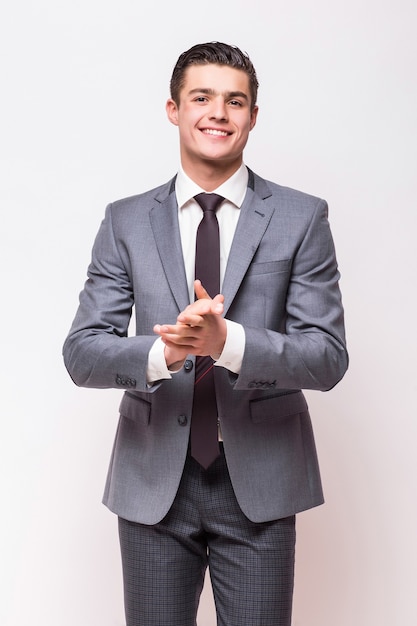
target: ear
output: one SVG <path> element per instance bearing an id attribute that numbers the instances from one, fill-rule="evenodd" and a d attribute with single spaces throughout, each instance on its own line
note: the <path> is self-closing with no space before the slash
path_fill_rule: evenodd
<path id="1" fill-rule="evenodd" d="M 250 129 L 251 130 L 253 129 L 256 124 L 257 118 L 258 113 L 259 109 L 257 105 L 255 105 L 255 106 L 251 112 Z"/>
<path id="2" fill-rule="evenodd" d="M 177 126 L 178 126 L 178 108 L 174 100 L 170 98 L 170 99 L 167 100 L 166 106 L 166 110 L 169 121 L 173 124 Z"/>

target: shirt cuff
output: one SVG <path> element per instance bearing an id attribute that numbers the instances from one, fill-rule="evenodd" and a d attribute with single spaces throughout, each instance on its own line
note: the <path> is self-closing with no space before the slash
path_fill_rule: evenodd
<path id="1" fill-rule="evenodd" d="M 240 373 L 245 347 L 245 332 L 243 326 L 230 320 L 225 319 L 227 330 L 226 341 L 222 352 L 219 358 L 215 360 L 214 365 L 223 367 L 231 371 L 236 374 Z"/>
<path id="2" fill-rule="evenodd" d="M 159 336 L 155 341 L 150 350 L 148 356 L 148 361 L 146 375 L 148 386 L 160 380 L 171 378 L 171 374 L 168 368 L 165 360 L 164 351 L 165 345 Z"/>

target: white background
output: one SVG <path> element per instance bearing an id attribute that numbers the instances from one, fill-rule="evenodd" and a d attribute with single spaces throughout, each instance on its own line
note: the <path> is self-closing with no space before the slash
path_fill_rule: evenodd
<path id="1" fill-rule="evenodd" d="M 124 622 L 116 519 L 100 503 L 116 423 L 120 392 L 76 389 L 61 363 L 61 347 L 76 309 L 94 238 L 107 202 L 148 189 L 171 178 L 178 165 L 177 129 L 167 122 L 164 109 L 171 70 L 179 54 L 195 43 L 218 39 L 248 51 L 258 71 L 260 114 L 245 154 L 246 163 L 266 178 L 327 198 L 341 272 L 351 364 L 345 379 L 329 394 L 309 393 L 326 495 L 326 506 L 299 515 L 293 626 L 414 626 L 417 622 L 416 602 L 417 522 L 415 478 L 417 470 L 415 298 L 416 278 L 417 66 L 416 13 L 414 0 L 292 0 L 153 3 L 100 0 L 15 0 L 0 15 L 1 90 L 1 306 L 0 569 L 0 623 L 5 626 L 122 626 Z M 200 611 L 200 626 L 215 624 L 209 588 Z"/>

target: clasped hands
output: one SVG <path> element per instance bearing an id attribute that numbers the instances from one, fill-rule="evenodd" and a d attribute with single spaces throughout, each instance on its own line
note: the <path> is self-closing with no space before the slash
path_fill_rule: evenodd
<path id="1" fill-rule="evenodd" d="M 168 368 L 176 369 L 180 367 L 188 355 L 205 356 L 209 355 L 217 360 L 223 350 L 227 334 L 226 323 L 222 315 L 224 308 L 224 296 L 220 293 L 212 299 L 198 279 L 193 283 L 197 300 L 186 307 L 177 317 L 177 323 L 173 325 L 163 324 L 156 324 L 153 329 L 161 338 L 165 345 L 164 354 Z"/>

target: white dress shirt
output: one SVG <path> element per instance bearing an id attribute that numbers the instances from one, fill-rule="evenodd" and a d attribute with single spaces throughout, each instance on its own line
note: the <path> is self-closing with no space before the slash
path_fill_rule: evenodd
<path id="1" fill-rule="evenodd" d="M 175 190 L 178 206 L 178 218 L 184 262 L 189 293 L 190 303 L 194 301 L 194 283 L 196 236 L 197 230 L 203 215 L 203 211 L 193 196 L 205 191 L 187 176 L 181 167 L 176 178 Z M 216 213 L 219 225 L 220 243 L 220 285 L 222 286 L 228 259 L 242 203 L 246 194 L 248 181 L 248 172 L 246 167 L 243 163 L 238 170 L 226 181 L 212 192 L 225 198 Z M 243 327 L 239 324 L 226 319 L 227 334 L 224 348 L 219 358 L 215 361 L 214 365 L 224 367 L 235 373 L 239 373 L 243 357 L 245 342 L 245 335 Z M 164 355 L 164 345 L 161 338 L 157 338 L 149 353 L 147 373 L 147 380 L 150 385 L 158 380 L 171 378 L 174 371 L 168 370 Z"/>

